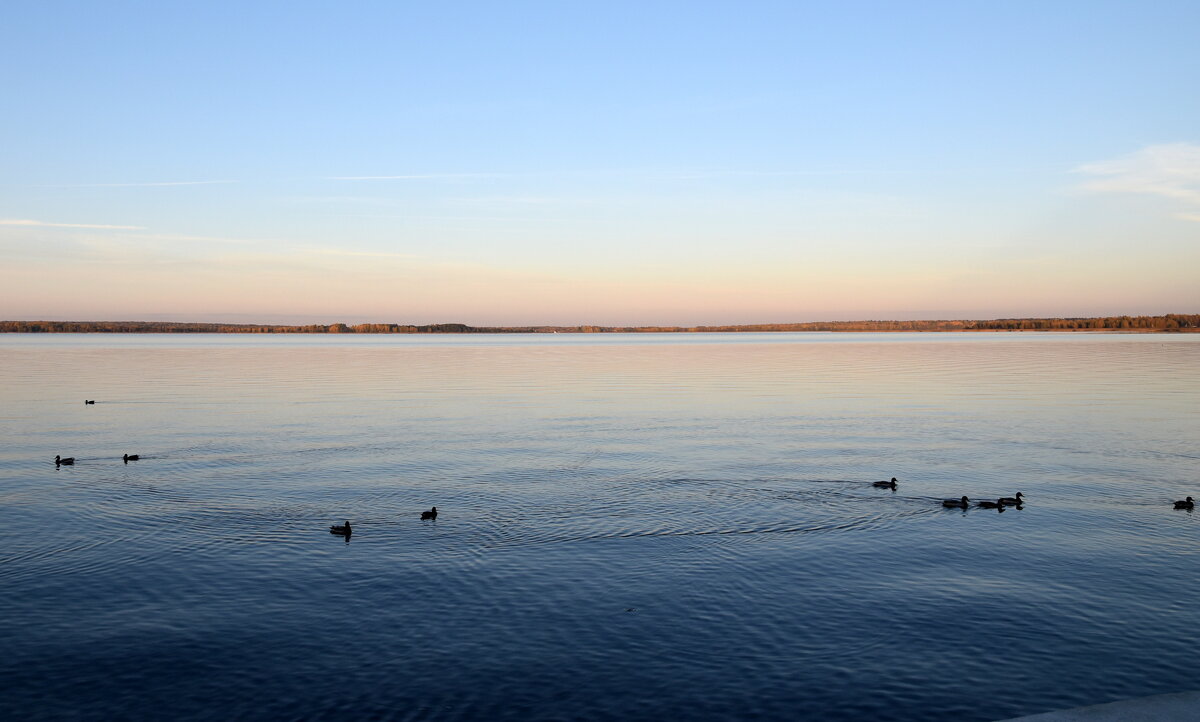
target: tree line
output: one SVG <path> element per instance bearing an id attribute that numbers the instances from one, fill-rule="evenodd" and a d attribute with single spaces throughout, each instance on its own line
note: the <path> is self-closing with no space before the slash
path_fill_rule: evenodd
<path id="1" fill-rule="evenodd" d="M 1042 318 L 1002 319 L 986 321 L 976 321 L 970 330 L 1132 330 L 1155 331 L 1194 331 L 1200 328 L 1200 314 L 1168 314 L 1161 316 L 1123 316 L 1080 318 Z"/>
<path id="2" fill-rule="evenodd" d="M 976 331 L 1101 331 L 1106 330 L 1200 332 L 1200 314 L 1168 314 L 1161 316 L 1123 316 L 1080 318 L 1024 318 L 977 321 L 967 320 L 923 320 L 911 321 L 877 320 L 706 326 L 541 326 L 479 327 L 458 323 L 425 324 L 367 323 L 349 325 L 344 323 L 296 325 L 150 322 L 138 321 L 0 321 L 0 333 L 276 333 L 311 334 L 334 333 L 399 334 L 456 333 L 661 333 L 688 332 L 931 332 Z"/>

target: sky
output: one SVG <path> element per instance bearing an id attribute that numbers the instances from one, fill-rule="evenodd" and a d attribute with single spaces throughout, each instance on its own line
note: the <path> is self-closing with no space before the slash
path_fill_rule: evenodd
<path id="1" fill-rule="evenodd" d="M 224 321 L 228 322 L 678 325 L 873 319 L 967 319 L 1200 312 L 1200 6 L 1195 0 L 943 2 L 307 2 L 75 2 L 8 0 L 0 18 L 0 319 Z"/>

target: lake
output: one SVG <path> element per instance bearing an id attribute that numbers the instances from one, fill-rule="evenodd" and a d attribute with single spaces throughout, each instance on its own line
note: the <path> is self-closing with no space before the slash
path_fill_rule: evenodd
<path id="1" fill-rule="evenodd" d="M 1200 334 L 785 334 L 409 335 L 0 335 L 0 709 L 8 719 L 127 719 L 663 720 L 987 720 L 1200 686 L 1194 638 L 1200 625 L 1200 524 L 1170 502 L 1200 492 Z M 1027 503 L 1001 512 L 973 504 L 1019 491 Z M 943 497 L 971 497 L 968 510 L 941 508 Z M 348 540 L 328 532 L 347 519 L 355 530 Z M 895 476 L 895 491 L 870 485 Z M 78 461 L 56 469 L 56 453 Z"/>

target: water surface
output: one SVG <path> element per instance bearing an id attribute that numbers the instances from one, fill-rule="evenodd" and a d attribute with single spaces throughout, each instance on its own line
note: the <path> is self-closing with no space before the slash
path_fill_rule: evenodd
<path id="1" fill-rule="evenodd" d="M 240 719 L 307 718 L 551 720 L 758 719 L 990 720 L 1080 704 L 1200 687 L 1192 639 L 1200 620 L 1200 526 L 1170 501 L 1200 492 L 1200 336 L 1053 334 L 746 334 L 419 336 L 94 335 L 0 335 L 0 647 L 0 711 L 40 719 Z M 1029 497 L 1022 510 L 942 510 L 942 497 L 994 498 L 1018 491 Z M 356 529 L 348 544 L 326 529 L 348 518 Z M 78 458 L 75 466 L 54 467 L 55 453 Z M 418 519 L 433 504 L 441 512 L 434 523 Z M 895 492 L 869 483 L 898 476 Z"/>

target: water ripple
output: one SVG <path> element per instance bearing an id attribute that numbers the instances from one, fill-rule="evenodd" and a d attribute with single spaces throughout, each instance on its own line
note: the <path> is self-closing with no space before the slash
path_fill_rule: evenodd
<path id="1" fill-rule="evenodd" d="M 766 338 L 380 339 L 369 342 L 291 339 L 0 339 L 0 581 L 16 593 L 0 598 L 4 711 L 38 719 L 234 718 L 521 719 L 769 718 L 982 720 L 1190 686 L 1190 638 L 1175 631 L 1200 624 L 1200 517 L 1169 502 L 1195 492 L 1200 339 L 1143 337 L 785 335 Z M 942 498 L 992 499 L 1018 491 L 1028 498 L 1022 510 L 942 509 Z M 349 540 L 329 534 L 328 525 L 350 519 L 356 531 Z M 77 456 L 77 465 L 54 469 L 55 453 Z M 895 491 L 870 486 L 893 475 L 901 479 Z M 1021 693 L 979 698 L 984 686 Z M 420 512 L 437 505 L 437 521 L 421 521 Z"/>

